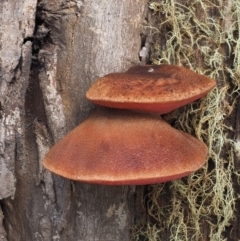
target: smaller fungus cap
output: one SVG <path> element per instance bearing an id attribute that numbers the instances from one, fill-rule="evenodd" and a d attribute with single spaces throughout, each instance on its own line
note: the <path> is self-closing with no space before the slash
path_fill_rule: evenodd
<path id="1" fill-rule="evenodd" d="M 161 114 L 169 112 L 180 107 L 196 100 L 204 96 L 216 85 L 215 81 L 203 75 L 198 74 L 186 68 L 173 65 L 161 64 L 163 65 L 158 65 L 134 66 L 124 73 L 111 73 L 97 80 L 90 88 L 86 94 L 86 97 L 92 102 L 99 105 L 115 108 L 125 109 L 129 109 L 147 112 L 157 113 Z"/>
<path id="2" fill-rule="evenodd" d="M 72 131 L 55 145 L 46 155 L 43 161 L 43 165 L 49 170 L 64 177 L 75 180 L 91 183 L 114 185 L 143 185 L 164 182 L 185 176 L 199 169 L 207 161 L 207 147 L 197 139 L 188 134 L 173 128 L 164 121 L 159 119 L 155 116 L 147 115 L 124 110 L 101 108 L 96 111 L 86 120 Z"/>

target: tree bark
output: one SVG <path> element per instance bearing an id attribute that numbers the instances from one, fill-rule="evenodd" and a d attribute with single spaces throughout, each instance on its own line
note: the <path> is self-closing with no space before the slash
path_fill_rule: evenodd
<path id="1" fill-rule="evenodd" d="M 0 241 L 65 241 L 93 241 L 130 240 L 130 230 L 135 224 L 132 240 L 199 240 L 236 240 L 240 238 L 239 223 L 239 187 L 240 131 L 239 127 L 240 105 L 239 97 L 240 69 L 239 41 L 240 9 L 237 1 L 204 0 L 194 1 L 173 0 L 169 1 L 147 1 L 154 14 L 148 20 L 144 38 L 141 39 L 141 25 L 144 19 L 147 0 L 37 0 L 2 0 L 0 4 L 0 192 Z M 77 125 L 86 119 L 94 106 L 85 99 L 85 92 L 97 78 L 111 72 L 125 71 L 128 67 L 148 60 L 150 48 L 152 62 L 157 64 L 168 63 L 186 66 L 218 80 L 218 88 L 213 91 L 209 98 L 163 117 L 180 129 L 191 132 L 210 146 L 208 163 L 198 172 L 186 178 L 160 185 L 152 185 L 145 191 L 142 187 L 93 185 L 72 181 L 50 173 L 42 167 L 42 160 L 49 148 Z"/>
<path id="2" fill-rule="evenodd" d="M 45 170 L 40 162 L 49 148 L 88 116 L 93 107 L 85 98 L 85 92 L 97 78 L 111 72 L 124 71 L 131 66 L 139 63 L 139 53 L 141 46 L 140 30 L 146 4 L 146 0 L 49 1 L 43 0 L 39 2 L 36 9 L 36 1 L 25 1 L 5 1 L 0 4 L 2 12 L 0 41 L 2 45 L 1 53 L 0 112 L 0 184 L 0 190 L 1 206 L 3 211 L 5 232 L 1 223 L 3 216 L 0 211 L 0 233 L 2 240 L 14 241 L 21 240 L 80 240 L 130 240 L 130 229 L 136 218 L 140 219 L 136 211 L 141 205 L 136 205 L 136 194 L 141 196 L 142 188 L 137 189 L 131 186 L 100 186 L 74 182 L 52 174 Z M 37 17 L 35 22 L 35 13 Z"/>

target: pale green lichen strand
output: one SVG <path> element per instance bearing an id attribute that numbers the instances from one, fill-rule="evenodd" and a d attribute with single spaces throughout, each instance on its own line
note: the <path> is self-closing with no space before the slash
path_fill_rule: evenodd
<path id="1" fill-rule="evenodd" d="M 231 115 L 236 104 L 236 99 L 239 94 L 240 78 L 240 6 L 239 0 L 225 1 L 216 0 L 212 1 L 197 0 L 193 1 L 178 1 L 174 0 L 162 1 L 163 0 L 149 2 L 149 7 L 159 22 L 156 26 L 145 26 L 152 36 L 153 43 L 152 52 L 152 62 L 156 64 L 167 63 L 186 66 L 195 71 L 217 80 L 219 86 L 200 102 L 184 107 L 184 111 L 176 111 L 170 114 L 175 121 L 175 127 L 195 135 L 209 146 L 209 160 L 202 169 L 186 178 L 174 181 L 170 183 L 149 186 L 149 191 L 146 197 L 148 212 L 154 221 L 133 227 L 133 240 L 149 240 L 153 241 L 168 240 L 174 241 L 189 240 L 203 240 L 203 226 L 208 226 L 207 235 L 211 241 L 225 240 L 224 232 L 234 218 L 236 199 L 240 197 L 234 192 L 233 186 L 234 178 L 239 181 L 240 173 L 234 168 L 235 156 L 239 154 L 240 146 L 238 141 L 233 140 L 234 128 L 227 122 L 227 118 Z M 168 201 L 171 196 L 171 201 L 167 203 L 162 202 L 168 190 Z M 160 44 L 159 40 L 165 37 L 165 44 Z M 167 36 L 161 34 L 163 30 L 165 34 L 168 28 Z"/>

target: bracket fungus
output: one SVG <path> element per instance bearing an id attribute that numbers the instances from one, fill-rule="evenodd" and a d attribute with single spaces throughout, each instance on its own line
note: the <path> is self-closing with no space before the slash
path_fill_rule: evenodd
<path id="1" fill-rule="evenodd" d="M 166 113 L 202 97 L 216 85 L 215 81 L 209 78 L 195 73 L 183 67 L 164 65 L 157 66 L 134 66 L 124 73 L 109 74 L 96 81 L 86 94 L 87 98 L 92 102 L 107 107 L 100 107 L 87 119 L 56 144 L 46 155 L 42 164 L 49 170 L 66 178 L 93 183 L 115 185 L 143 185 L 170 181 L 187 175 L 199 169 L 207 160 L 208 151 L 206 145 L 191 135 L 175 129 L 155 115 L 135 112 L 130 110 L 137 110 L 141 112 L 160 113 Z"/>
<path id="2" fill-rule="evenodd" d="M 46 155 L 43 162 L 44 166 L 49 170 L 64 177 L 75 180 L 93 183 L 115 185 L 140 185 L 164 182 L 185 176 L 199 169 L 205 163 L 207 155 L 207 146 L 194 137 L 188 134 L 173 128 L 169 124 L 155 116 L 140 113 L 136 113 L 126 110 L 121 110 L 106 108 L 99 108 L 86 120 L 67 135 L 54 146 Z"/>
<path id="3" fill-rule="evenodd" d="M 143 112 L 148 112 L 162 114 L 169 112 L 196 100 L 204 96 L 216 85 L 215 81 L 203 75 L 198 74 L 186 68 L 174 65 L 161 64 L 163 65 L 158 65 L 134 66 L 124 73 L 111 73 L 97 80 L 86 93 L 87 99 L 96 104 L 108 107 L 115 108 L 137 110 Z"/>

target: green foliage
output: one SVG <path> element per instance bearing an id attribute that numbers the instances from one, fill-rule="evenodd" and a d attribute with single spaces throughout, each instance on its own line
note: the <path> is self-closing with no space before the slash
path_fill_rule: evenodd
<path id="1" fill-rule="evenodd" d="M 146 196 L 148 211 L 151 218 L 148 224 L 140 224 L 133 229 L 133 240 L 149 240 L 153 241 L 168 240 L 174 241 L 197 240 L 203 240 L 203 227 L 210 227 L 205 232 L 204 237 L 208 236 L 211 241 L 225 240 L 224 233 L 234 218 L 234 213 L 237 196 L 233 188 L 233 182 L 239 179 L 239 174 L 235 168 L 235 157 L 240 155 L 240 140 L 234 140 L 234 129 L 228 119 L 233 112 L 239 92 L 240 78 L 240 0 L 225 1 L 219 0 L 208 1 L 200 0 L 189 1 L 171 0 L 157 0 L 149 2 L 149 7 L 152 11 L 154 22 L 151 26 L 144 26 L 151 37 L 151 61 L 155 64 L 165 63 L 182 65 L 217 80 L 218 86 L 204 99 L 165 116 L 164 118 L 173 122 L 175 127 L 191 133 L 208 145 L 209 149 L 209 159 L 207 163 L 202 169 L 186 178 L 163 184 L 149 186 L 148 195 Z M 168 190 L 169 203 L 165 203 L 161 201 Z"/>

